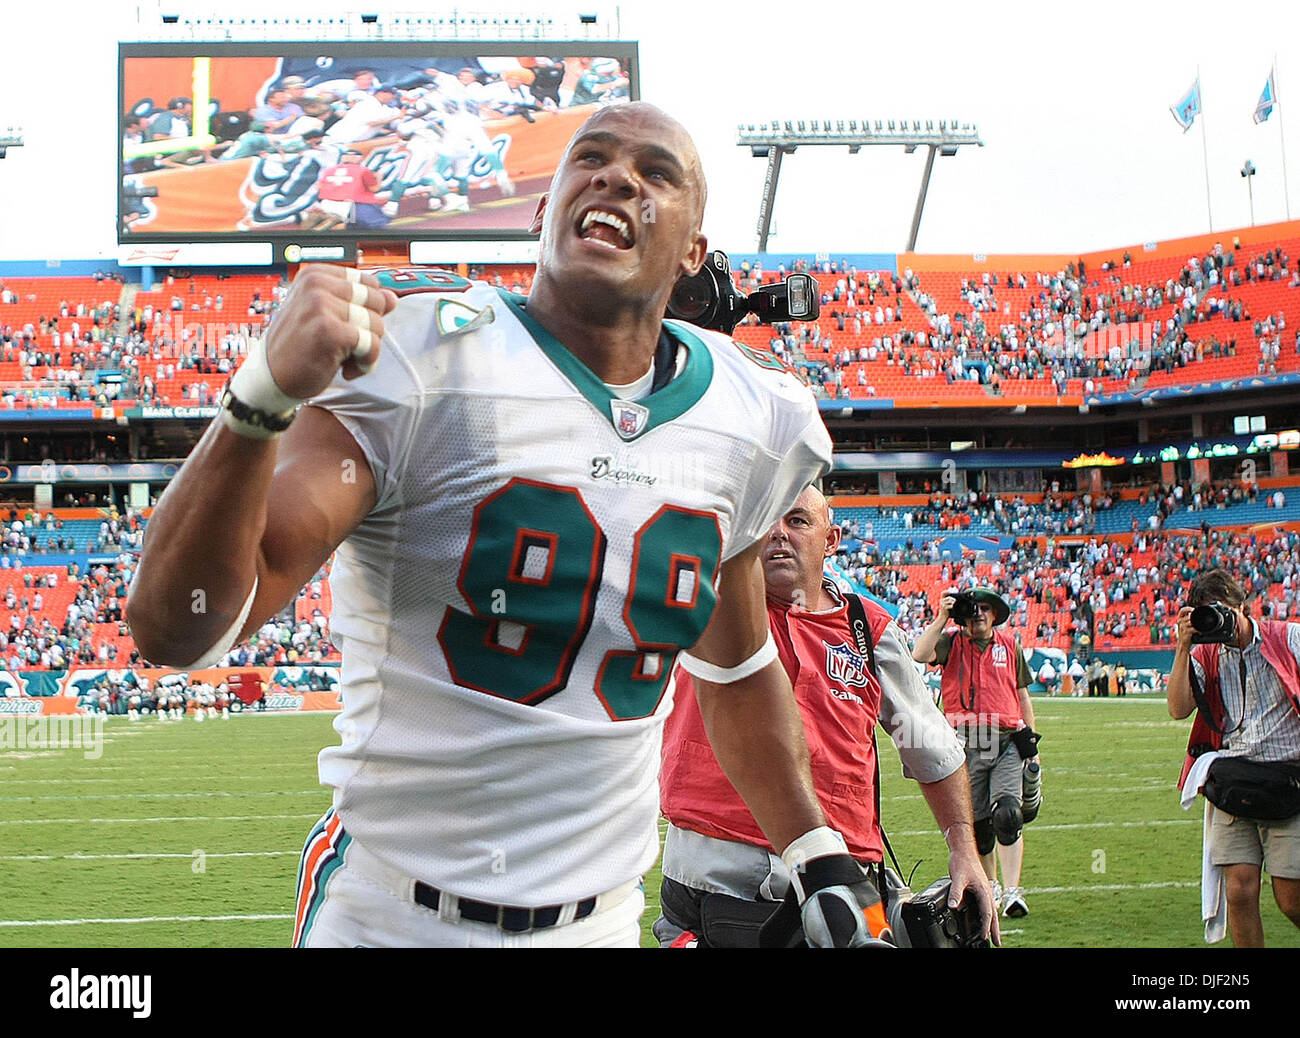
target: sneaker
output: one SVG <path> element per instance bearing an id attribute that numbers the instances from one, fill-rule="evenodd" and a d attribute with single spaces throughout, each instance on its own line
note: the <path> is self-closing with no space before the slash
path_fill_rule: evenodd
<path id="1" fill-rule="evenodd" d="M 444 200 L 444 212 L 449 213 L 467 213 L 470 209 L 469 201 L 468 197 L 459 194 L 450 196 Z"/>
<path id="2" fill-rule="evenodd" d="M 1027 916 L 1029 912 L 1022 888 L 1017 886 L 1006 889 L 1002 903 L 1002 917 L 1018 918 Z"/>
<path id="3" fill-rule="evenodd" d="M 395 201 L 389 201 L 382 206 L 382 210 L 383 214 L 391 218 L 397 216 L 399 209 L 399 203 Z"/>

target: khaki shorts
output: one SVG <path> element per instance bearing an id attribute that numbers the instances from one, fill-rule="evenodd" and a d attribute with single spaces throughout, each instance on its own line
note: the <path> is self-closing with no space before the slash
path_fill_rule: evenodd
<path id="1" fill-rule="evenodd" d="M 1217 866 L 1240 864 L 1263 865 L 1270 876 L 1288 879 L 1300 879 L 1300 814 L 1284 821 L 1272 823 L 1258 822 L 1232 815 L 1216 807 L 1212 811 L 1209 838 L 1212 863 Z"/>

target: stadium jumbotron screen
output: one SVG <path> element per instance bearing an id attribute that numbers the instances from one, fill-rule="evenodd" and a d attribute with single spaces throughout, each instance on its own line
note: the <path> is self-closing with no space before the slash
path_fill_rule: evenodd
<path id="1" fill-rule="evenodd" d="M 638 98 L 636 43 L 519 42 L 475 43 L 247 43 L 123 44 L 119 47 L 122 172 L 119 194 L 119 242 L 284 240 L 288 238 L 524 240 L 539 198 L 575 128 L 599 106 Z"/>

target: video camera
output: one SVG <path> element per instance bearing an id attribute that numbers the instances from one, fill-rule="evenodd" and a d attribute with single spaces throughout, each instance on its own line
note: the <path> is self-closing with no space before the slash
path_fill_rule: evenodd
<path id="1" fill-rule="evenodd" d="M 698 274 L 679 278 L 672 291 L 667 308 L 667 316 L 730 335 L 737 324 L 748 314 L 753 314 L 763 323 L 816 320 L 819 314 L 819 296 L 815 279 L 809 274 L 793 274 L 779 284 L 760 287 L 747 296 L 737 290 L 733 283 L 728 255 L 715 249 L 707 257 Z"/>
<path id="2" fill-rule="evenodd" d="M 1189 620 L 1194 632 L 1191 639 L 1193 644 L 1235 644 L 1237 638 L 1235 613 L 1228 607 L 1218 603 L 1214 603 L 1194 607 Z"/>

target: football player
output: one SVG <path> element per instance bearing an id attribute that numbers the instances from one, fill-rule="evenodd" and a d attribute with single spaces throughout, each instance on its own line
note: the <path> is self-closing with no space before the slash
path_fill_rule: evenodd
<path id="1" fill-rule="evenodd" d="M 303 851 L 294 941 L 299 945 L 637 946 L 644 901 L 640 878 L 657 856 L 659 746 L 674 659 L 690 670 L 717 758 L 768 837 L 797 872 L 805 930 L 816 944 L 863 944 L 870 938 L 848 885 L 861 875 L 815 800 L 800 719 L 767 626 L 760 554 L 765 532 L 830 461 L 830 441 L 810 393 L 774 358 L 761 364 L 727 338 L 662 318 L 674 282 L 703 265 L 705 181 L 692 140 L 681 125 L 645 103 L 602 109 L 571 140 L 534 220 L 541 254 L 527 299 L 434 270 L 366 275 L 316 264 L 301 273 L 263 342 L 227 386 L 222 410 L 154 511 L 130 599 L 133 635 L 150 661 L 194 667 L 211 663 L 288 602 L 334 552 L 332 636 L 342 648 L 340 743 L 322 752 L 319 769 L 335 800 Z"/>

